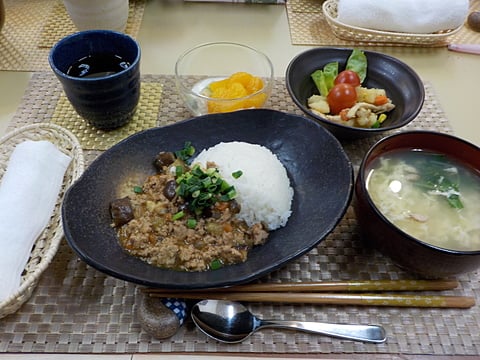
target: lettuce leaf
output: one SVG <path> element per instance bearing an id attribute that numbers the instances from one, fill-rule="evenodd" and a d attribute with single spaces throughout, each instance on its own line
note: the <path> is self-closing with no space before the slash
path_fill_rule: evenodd
<path id="1" fill-rule="evenodd" d="M 331 89 L 334 85 L 334 81 L 338 73 L 338 66 L 339 66 L 338 62 L 333 62 L 326 64 L 322 70 L 317 70 L 310 75 L 315 84 L 320 94 L 321 95 L 326 97 Z"/>
<path id="2" fill-rule="evenodd" d="M 315 84 L 321 96 L 327 96 L 329 91 L 326 84 L 325 77 L 323 70 L 317 70 L 311 74 L 311 77 Z"/>
<path id="3" fill-rule="evenodd" d="M 350 70 L 354 71 L 359 75 L 361 84 L 365 80 L 367 72 L 367 60 L 366 56 L 363 51 L 362 51 L 358 49 L 353 49 L 353 50 L 347 61 L 346 68 L 346 70 Z"/>

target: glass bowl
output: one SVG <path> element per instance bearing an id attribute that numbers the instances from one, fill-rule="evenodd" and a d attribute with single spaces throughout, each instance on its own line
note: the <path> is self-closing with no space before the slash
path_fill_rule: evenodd
<path id="1" fill-rule="evenodd" d="M 273 84 L 273 66 L 269 58 L 263 53 L 251 47 L 241 44 L 226 42 L 213 42 L 199 45 L 183 53 L 178 59 L 175 66 L 175 75 L 176 87 L 186 106 L 194 116 L 216 113 L 230 112 L 236 110 L 263 107 L 271 92 Z"/>

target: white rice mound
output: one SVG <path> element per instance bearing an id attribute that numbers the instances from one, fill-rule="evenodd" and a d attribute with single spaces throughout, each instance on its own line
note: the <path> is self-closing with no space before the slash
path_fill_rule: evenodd
<path id="1" fill-rule="evenodd" d="M 229 184 L 234 186 L 237 193 L 236 199 L 242 208 L 238 216 L 250 226 L 261 221 L 270 231 L 285 226 L 291 213 L 291 207 L 293 196 L 293 191 L 286 170 L 275 154 L 265 147 L 260 145 L 234 141 L 235 142 L 222 142 L 208 149 L 204 150 L 194 159 L 193 163 L 199 163 L 202 167 L 206 167 L 207 162 L 214 162 L 217 166 L 220 174 Z M 236 180 L 232 175 L 232 173 L 242 170 L 242 175 Z"/>

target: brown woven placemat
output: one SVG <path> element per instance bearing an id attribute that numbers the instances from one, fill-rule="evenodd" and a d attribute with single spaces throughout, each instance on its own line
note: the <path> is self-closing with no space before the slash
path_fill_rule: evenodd
<path id="1" fill-rule="evenodd" d="M 60 96 L 51 119 L 51 122 L 61 126 L 72 132 L 78 139 L 83 149 L 90 150 L 106 150 L 116 143 L 133 134 L 142 130 L 157 126 L 157 116 L 161 98 L 162 87 L 161 83 L 144 82 L 141 85 L 141 93 L 139 102 L 136 112 L 130 121 L 123 127 L 110 131 L 104 131 L 97 129 L 90 125 L 78 115 L 64 94 Z"/>
<path id="2" fill-rule="evenodd" d="M 48 54 L 51 47 L 59 40 L 65 36 L 77 31 L 69 17 L 63 4 L 62 0 L 5 0 L 6 22 L 0 33 L 0 70 L 21 71 L 44 71 L 49 69 L 48 60 Z M 130 12 L 125 32 L 135 38 L 138 34 L 143 16 L 146 0 L 130 0 Z"/>
<path id="3" fill-rule="evenodd" d="M 294 45 L 303 45 L 326 46 L 330 45 L 341 46 L 384 46 L 385 44 L 373 42 L 360 42 L 344 40 L 336 37 L 327 22 L 322 12 L 323 0 L 287 0 L 286 5 L 290 33 L 291 43 Z M 447 39 L 447 43 L 440 46 L 444 46 L 450 43 L 480 43 L 480 33 L 470 30 L 467 26 L 463 26 L 461 30 Z M 470 11 L 480 11 L 480 0 L 470 0 Z M 414 46 L 416 45 L 394 44 L 387 44 L 390 46 Z"/>
<path id="4" fill-rule="evenodd" d="M 141 329 L 136 313 L 140 297 L 139 286 L 104 275 L 79 260 L 64 241 L 52 263 L 42 277 L 32 297 L 19 311 L 0 320 L 0 352 L 133 353 L 151 352 L 296 353 L 340 353 L 347 357 L 351 354 L 386 353 L 397 354 L 480 355 L 480 339 L 478 332 L 480 309 L 476 306 L 468 310 L 336 306 L 249 304 L 250 309 L 260 317 L 333 322 L 381 324 L 387 329 L 388 341 L 379 345 L 354 342 L 297 332 L 265 329 L 239 344 L 227 345 L 210 340 L 198 331 L 188 321 L 171 339 L 155 340 Z M 359 237 L 354 211 L 350 208 L 336 229 L 318 247 L 279 270 L 268 275 L 263 281 L 305 281 L 375 279 L 406 279 L 412 277 L 400 270 L 379 253 L 365 246 Z M 20 106 L 11 123 L 10 129 L 28 123 L 50 121 L 61 93 L 58 82 L 50 72 L 34 74 Z M 176 92 L 172 76 L 144 75 L 142 81 L 163 84 L 161 105 L 156 115 L 157 125 L 166 125 L 186 118 L 190 116 Z M 408 129 L 425 129 L 451 133 L 451 128 L 430 84 L 425 82 L 426 98 L 424 107 L 418 118 L 408 125 Z M 288 96 L 283 78 L 277 78 L 273 92 L 267 106 L 272 109 L 301 114 Z M 443 294 L 480 296 L 480 283 L 478 273 L 474 272 L 459 277 L 461 287 Z M 343 144 L 356 169 L 365 152 L 377 139 L 364 139 Z M 86 150 L 88 164 L 100 151 Z"/>

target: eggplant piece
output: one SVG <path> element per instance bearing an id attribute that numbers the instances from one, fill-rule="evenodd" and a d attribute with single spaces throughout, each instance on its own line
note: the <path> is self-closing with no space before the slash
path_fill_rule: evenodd
<path id="1" fill-rule="evenodd" d="M 116 227 L 124 225 L 130 221 L 134 218 L 134 214 L 133 209 L 130 198 L 128 196 L 123 198 L 114 200 L 110 203 L 110 213 L 113 221 L 113 225 Z"/>
<path id="2" fill-rule="evenodd" d="M 175 180 L 170 180 L 168 181 L 167 181 L 163 190 L 163 194 L 167 199 L 171 201 L 175 196 L 176 194 L 176 189 L 177 185 Z"/>
<path id="3" fill-rule="evenodd" d="M 238 214 L 241 210 L 241 205 L 234 199 L 229 202 L 229 208 L 231 213 L 234 214 Z"/>
<path id="4" fill-rule="evenodd" d="M 155 157 L 154 161 L 154 165 L 158 172 L 163 172 L 163 168 L 172 164 L 176 159 L 175 154 L 172 152 L 161 152 Z"/>

